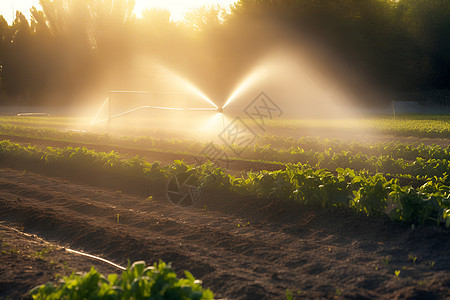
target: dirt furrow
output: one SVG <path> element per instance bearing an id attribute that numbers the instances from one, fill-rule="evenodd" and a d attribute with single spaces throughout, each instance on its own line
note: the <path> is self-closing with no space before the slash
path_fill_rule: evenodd
<path id="1" fill-rule="evenodd" d="M 205 211 L 199 219 L 198 209 L 183 208 L 161 203 L 162 199 L 154 200 L 152 202 L 123 195 L 112 194 L 107 197 L 102 193 L 73 188 L 64 184 L 58 187 L 59 191 L 54 188 L 41 187 L 34 185 L 16 183 L 6 180 L 0 181 L 0 189 L 6 189 L 15 196 L 32 198 L 49 204 L 49 208 L 56 207 L 69 209 L 85 217 L 90 217 L 94 216 L 98 219 L 102 214 L 106 220 L 129 226 L 159 232 L 164 235 L 177 236 L 191 241 L 202 240 L 208 236 L 218 236 L 218 243 L 213 246 L 227 245 L 235 252 L 243 252 L 247 249 L 255 247 L 262 248 L 267 247 L 271 251 L 276 251 L 280 244 L 288 245 L 293 242 L 294 238 L 288 234 L 277 232 L 271 232 L 266 229 L 263 231 L 256 228 L 249 222 L 231 217 L 227 218 L 213 216 L 211 212 Z M 265 242 L 260 241 L 261 235 L 270 236 Z M 139 215 L 138 222 L 133 222 L 135 215 Z M 224 233 L 224 227 L 226 223 L 228 231 Z M 289 245 L 291 249 L 299 245 Z M 220 222 L 219 229 L 214 225 Z M 252 245 L 247 244 L 252 240 Z"/>
<path id="2" fill-rule="evenodd" d="M 450 233 L 444 229 L 420 228 L 413 231 L 407 227 L 394 224 L 388 220 L 372 219 L 334 210 L 308 210 L 292 207 L 291 211 L 280 211 L 274 203 L 265 210 L 254 209 L 259 204 L 250 200 L 217 199 L 229 202 L 215 207 L 235 206 L 233 214 L 202 208 L 182 208 L 171 205 L 165 200 L 156 196 L 151 200 L 93 186 L 72 183 L 61 179 L 8 169 L 0 169 L 0 220 L 22 225 L 25 231 L 35 233 L 58 244 L 80 249 L 124 265 L 127 259 L 153 262 L 161 259 L 173 263 L 177 270 L 189 270 L 215 292 L 217 297 L 227 297 L 231 299 L 282 299 L 289 288 L 296 296 L 311 298 L 323 297 L 370 298 L 377 297 L 398 298 L 422 295 L 441 298 L 450 293 L 450 259 L 447 254 L 450 246 Z M 398 269 L 402 276 L 394 275 Z"/>
<path id="3" fill-rule="evenodd" d="M 152 261 L 159 259 L 171 261 L 179 267 L 192 270 L 195 276 L 214 278 L 216 273 L 220 277 L 228 272 L 246 275 L 240 280 L 243 285 L 247 282 L 258 282 L 262 286 L 267 286 L 268 291 L 275 289 L 269 285 L 271 275 L 260 272 L 254 273 L 248 266 L 254 264 L 269 264 L 277 259 L 276 248 L 262 242 L 254 241 L 238 234 L 230 234 L 214 227 L 202 226 L 200 222 L 195 226 L 186 222 L 179 223 L 164 216 L 164 210 L 159 212 L 159 218 L 152 217 L 147 213 L 139 210 L 109 205 L 84 197 L 79 201 L 77 195 L 83 193 L 73 193 L 70 188 L 53 191 L 35 184 L 15 183 L 4 179 L 0 183 L 0 200 L 2 204 L 1 218 L 21 224 L 28 230 L 35 231 L 54 238 L 73 247 L 80 247 L 86 250 L 104 254 L 109 258 L 122 257 L 121 264 L 125 263 L 124 258 L 145 259 Z M 210 216 L 206 216 L 207 220 L 212 221 Z M 258 248 L 259 252 L 249 251 Z M 215 265 L 220 266 L 217 273 Z M 169 209 L 166 205 L 157 205 Z M 113 198 L 118 196 L 112 193 Z M 201 235 L 195 238 L 196 233 Z M 171 210 L 177 209 L 170 206 Z M 120 253 L 115 248 L 121 249 Z M 275 265 L 269 268 L 275 269 Z M 269 252 L 272 258 L 268 257 Z"/>

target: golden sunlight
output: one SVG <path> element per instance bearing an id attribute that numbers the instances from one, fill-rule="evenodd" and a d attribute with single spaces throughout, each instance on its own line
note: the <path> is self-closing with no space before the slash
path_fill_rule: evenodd
<path id="1" fill-rule="evenodd" d="M 136 0 L 136 4 L 134 12 L 139 19 L 142 15 L 142 12 L 148 9 L 157 8 L 168 9 L 171 13 L 171 17 L 173 21 L 179 21 L 183 20 L 184 16 L 188 11 L 205 6 L 216 5 L 226 8 L 238 1 L 235 0 Z M 21 11 L 28 19 L 30 16 L 30 10 L 33 5 L 38 9 L 42 9 L 38 0 L 0 0 L 0 12 L 10 24 L 11 24 L 15 17 L 15 11 Z"/>
<path id="2" fill-rule="evenodd" d="M 153 1 L 145 0 L 136 0 L 136 4 L 134 12 L 138 18 L 142 16 L 142 12 L 147 9 L 156 8 L 168 9 L 171 13 L 171 17 L 173 21 L 179 21 L 183 20 L 184 16 L 188 11 L 205 6 L 214 5 L 218 5 L 225 8 L 237 2 L 236 0 L 151 0 Z"/>
<path id="3" fill-rule="evenodd" d="M 39 0 L 1 0 L 0 3 L 0 13 L 7 21 L 11 25 L 14 20 L 16 11 L 21 11 L 28 19 L 30 16 L 30 10 L 32 6 L 34 6 L 39 9 L 41 8 L 39 4 Z"/>

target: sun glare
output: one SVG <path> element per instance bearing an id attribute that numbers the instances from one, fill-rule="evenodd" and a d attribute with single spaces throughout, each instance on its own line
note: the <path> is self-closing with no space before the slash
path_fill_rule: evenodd
<path id="1" fill-rule="evenodd" d="M 175 21 L 179 21 L 183 20 L 184 16 L 188 11 L 205 6 L 216 5 L 223 7 L 227 7 L 238 1 L 234 0 L 155 0 L 151 1 L 147 0 L 136 0 L 136 4 L 134 12 L 138 18 L 142 16 L 143 11 L 148 9 L 157 8 L 166 9 L 170 11 L 172 20 Z"/>
<path id="2" fill-rule="evenodd" d="M 16 12 L 16 11 L 20 11 L 28 18 L 30 18 L 30 11 L 31 7 L 35 6 L 37 9 L 41 9 L 41 7 L 39 3 L 39 0 L 19 0 L 21 1 L 13 0 L 1 0 L 0 3 L 0 13 L 6 20 L 11 25 L 15 18 Z"/>
<path id="3" fill-rule="evenodd" d="M 205 6 L 218 5 L 226 8 L 238 1 L 234 0 L 150 0 L 136 0 L 136 3 L 134 13 L 138 18 L 142 17 L 143 11 L 154 8 L 166 9 L 170 11 L 172 20 L 175 21 L 179 21 L 183 20 L 184 16 L 188 11 Z M 38 0 L 0 0 L 0 12 L 10 24 L 11 24 L 15 17 L 15 11 L 20 11 L 28 18 L 30 18 L 30 10 L 33 5 L 39 10 L 41 7 Z"/>

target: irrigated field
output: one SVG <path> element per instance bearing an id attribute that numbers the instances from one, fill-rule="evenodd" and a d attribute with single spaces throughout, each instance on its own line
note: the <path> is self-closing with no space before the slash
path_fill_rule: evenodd
<path id="1" fill-rule="evenodd" d="M 270 124 L 270 134 L 259 136 L 256 143 L 244 149 L 213 145 L 223 155 L 209 163 L 203 151 L 210 144 L 188 139 L 158 137 L 158 132 L 149 131 L 147 136 L 115 135 L 103 133 L 68 131 L 81 121 L 67 118 L 30 118 L 0 117 L 0 216 L 1 262 L 0 297 L 20 297 L 27 294 L 30 288 L 74 271 L 88 272 L 90 265 L 105 273 L 120 272 L 112 266 L 62 251 L 62 247 L 85 251 L 125 266 L 128 261 L 144 260 L 151 264 L 161 259 L 172 263 L 177 271 L 188 270 L 215 293 L 215 298 L 244 299 L 280 299 L 292 294 L 293 298 L 372 298 L 445 297 L 450 294 L 450 177 L 449 117 L 407 116 L 393 120 L 388 118 L 358 120 L 358 129 L 349 121 L 287 121 Z M 305 131 L 318 137 L 302 137 Z M 175 182 L 189 184 L 182 187 Z"/>

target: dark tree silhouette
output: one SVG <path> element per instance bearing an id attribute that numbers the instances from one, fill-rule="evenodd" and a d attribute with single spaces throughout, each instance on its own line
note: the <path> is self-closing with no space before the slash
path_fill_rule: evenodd
<path id="1" fill-rule="evenodd" d="M 366 81 L 394 95 L 406 92 L 442 90 L 450 90 L 450 0 L 444 0 L 243 0 L 232 6 L 230 14 L 216 6 L 201 8 L 188 13 L 184 22 L 171 22 L 169 11 L 157 9 L 145 11 L 141 20 L 133 16 L 134 0 L 123 1 L 103 0 L 40 0 L 41 10 L 32 7 L 29 21 L 18 11 L 14 23 L 10 25 L 0 16 L 0 100 L 2 104 L 66 105 L 80 101 L 83 95 L 95 92 L 100 94 L 112 89 L 147 89 L 145 81 L 128 80 L 134 75 L 137 57 L 160 62 L 188 77 L 212 98 L 224 100 L 256 60 L 278 44 L 304 46 L 307 41 L 333 54 L 330 68 L 342 75 L 347 67 L 355 70 L 359 81 Z M 352 76 L 341 77 L 342 84 L 358 93 L 360 84 Z M 363 101 L 372 101 L 362 97 Z"/>

